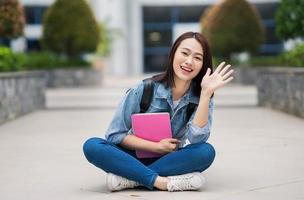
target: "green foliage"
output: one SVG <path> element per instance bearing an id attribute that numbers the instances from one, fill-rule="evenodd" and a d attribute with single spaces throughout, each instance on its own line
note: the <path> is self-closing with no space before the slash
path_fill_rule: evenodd
<path id="1" fill-rule="evenodd" d="M 45 48 L 58 54 L 63 55 L 69 57 L 78 57 L 82 54 L 95 51 L 99 40 L 99 32 L 97 23 L 87 3 L 83 0 L 56 0 L 56 2 L 49 8 L 45 14 L 44 19 L 43 26 L 44 24 L 42 43 Z"/>
<path id="2" fill-rule="evenodd" d="M 23 29 L 25 24 L 25 20 L 24 13 L 23 9 L 17 0 L 1 0 L 0 3 L 0 37 L 7 38 L 15 38 L 20 36 L 23 35 Z"/>
<path id="3" fill-rule="evenodd" d="M 66 68 L 85 67 L 89 67 L 89 63 L 86 62 L 78 58 L 71 59 L 71 58 L 60 57 L 53 53 L 49 52 L 30 52 L 25 55 L 24 69 L 29 70 L 44 70 L 60 68 Z"/>
<path id="4" fill-rule="evenodd" d="M 4 72 L 17 71 L 23 70 L 24 60 L 24 56 L 21 54 L 14 54 L 11 50 L 10 48 L 0 46 L 0 72 Z"/>
<path id="5" fill-rule="evenodd" d="M 298 37 L 303 37 L 304 35 L 304 1 L 302 0 L 282 0 L 278 9 L 276 13 L 275 19 L 276 21 L 276 32 L 279 37 L 283 39 L 290 39 Z"/>
<path id="6" fill-rule="evenodd" d="M 228 59 L 230 59 L 231 54 L 245 51 L 252 52 L 256 52 L 264 40 L 264 29 L 261 23 L 260 17 L 258 12 L 254 6 L 250 4 L 245 0 L 226 0 L 208 9 L 202 17 L 201 20 L 202 33 L 206 36 L 209 42 L 214 55 Z"/>
<path id="7" fill-rule="evenodd" d="M 237 60 L 233 59 L 229 60 L 228 62 L 230 63 L 228 63 L 226 62 L 227 60 L 223 60 L 225 59 L 221 58 L 214 56 L 213 58 L 212 56 L 212 61 L 214 69 L 222 62 L 225 61 L 228 65 L 229 64 L 230 64 L 234 67 L 236 67 L 240 65 L 240 64 Z"/>
<path id="8" fill-rule="evenodd" d="M 304 44 L 302 44 L 297 46 L 293 49 L 276 56 L 261 56 L 251 57 L 248 63 L 249 66 L 258 67 L 272 66 L 281 67 L 304 67 Z"/>
<path id="9" fill-rule="evenodd" d="M 220 60 L 223 60 L 217 57 L 212 57 L 213 68 L 215 69 L 222 61 Z"/>
<path id="10" fill-rule="evenodd" d="M 24 54 L 25 53 L 13 53 L 10 48 L 4 47 L 0 47 L 0 72 L 22 71 L 23 70 L 45 70 L 61 68 L 69 68 L 86 67 L 90 67 L 89 63 L 81 59 L 77 58 L 72 59 L 68 58 L 60 57 L 53 53 L 47 52 L 32 52 Z"/>
<path id="11" fill-rule="evenodd" d="M 290 51 L 283 54 L 283 58 L 285 62 L 289 64 L 290 66 L 303 67 L 304 67 L 304 44 L 299 44 L 301 45 L 298 45 L 293 49 Z"/>
<path id="12" fill-rule="evenodd" d="M 248 62 L 249 65 L 255 67 L 272 67 L 274 66 L 279 67 L 284 66 L 288 66 L 288 63 L 284 61 L 282 54 L 277 56 L 263 56 L 251 57 L 249 61 Z"/>

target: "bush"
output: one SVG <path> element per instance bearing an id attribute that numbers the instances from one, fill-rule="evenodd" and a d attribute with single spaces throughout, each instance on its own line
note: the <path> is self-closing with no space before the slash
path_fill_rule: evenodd
<path id="1" fill-rule="evenodd" d="M 89 52 L 95 51 L 99 40 L 99 34 L 98 25 L 87 3 L 83 0 L 56 0 L 56 2 L 49 8 L 45 14 L 43 22 L 43 31 L 42 44 L 45 49 L 49 50 L 58 54 L 66 56 L 70 58 L 73 57 L 78 57 L 83 54 Z"/>
<path id="2" fill-rule="evenodd" d="M 24 62 L 24 58 L 23 54 L 14 54 L 11 50 L 10 48 L 0 46 L 0 72 L 4 72 L 17 71 L 23 70 Z"/>
<path id="3" fill-rule="evenodd" d="M 283 54 L 283 58 L 285 62 L 289 64 L 290 66 L 303 67 L 304 67 L 304 44 L 299 44 L 301 45 L 298 45 L 293 49 L 292 50 L 287 52 Z"/>
<path id="4" fill-rule="evenodd" d="M 25 20 L 24 13 L 23 9 L 17 0 L 1 0 L 0 3 L 0 37 L 7 38 L 15 38 L 20 36 L 23 35 L 23 29 L 25 24 Z"/>
<path id="5" fill-rule="evenodd" d="M 282 0 L 278 9 L 277 10 L 275 18 L 276 22 L 276 32 L 279 37 L 283 39 L 290 39 L 298 37 L 303 37 L 304 35 L 303 20 L 304 22 L 304 1 L 294 0 Z"/>
<path id="6" fill-rule="evenodd" d="M 225 64 L 230 64 L 234 67 L 236 67 L 240 66 L 240 62 L 234 59 L 228 60 L 230 61 L 225 60 L 222 58 L 214 56 L 213 58 L 212 56 L 212 60 L 213 66 L 215 69 L 220 63 L 225 61 L 227 63 Z"/>
<path id="7" fill-rule="evenodd" d="M 250 66 L 259 67 L 270 66 L 274 66 L 281 67 L 279 66 L 288 67 L 304 67 L 304 44 L 302 44 L 297 46 L 293 49 L 291 51 L 285 52 L 277 56 L 267 56 L 251 57 L 249 61 L 248 62 Z"/>
<path id="8" fill-rule="evenodd" d="M 288 66 L 288 63 L 285 62 L 282 55 L 277 55 L 279 56 L 265 56 L 251 57 L 249 61 L 248 62 L 249 65 L 255 67 L 270 67 L 274 66 L 278 67 L 283 66 Z"/>
<path id="9" fill-rule="evenodd" d="M 65 68 L 86 67 L 90 67 L 89 63 L 83 60 L 78 58 L 74 59 L 70 59 L 61 57 L 49 52 L 31 52 L 26 54 L 20 53 L 13 53 L 10 48 L 4 47 L 0 47 L 0 72 L 6 72 L 26 70 L 45 70 L 54 69 L 61 68 L 59 69 Z"/>
<path id="10" fill-rule="evenodd" d="M 223 57 L 226 59 L 230 59 L 231 54 L 245 51 L 252 52 L 257 51 L 261 44 L 264 40 L 264 29 L 261 23 L 260 17 L 258 12 L 255 7 L 244 0 L 226 0 L 219 4 L 212 7 L 208 9 L 202 17 L 201 20 L 202 33 L 206 36 L 209 42 L 214 55 L 219 57 Z"/>
<path id="11" fill-rule="evenodd" d="M 78 58 L 73 58 L 75 59 L 69 58 L 59 57 L 59 56 L 53 53 L 49 52 L 30 52 L 25 55 L 24 68 L 27 70 L 44 70 L 60 68 L 65 68 L 86 67 L 90 67 L 89 63 L 86 62 Z"/>

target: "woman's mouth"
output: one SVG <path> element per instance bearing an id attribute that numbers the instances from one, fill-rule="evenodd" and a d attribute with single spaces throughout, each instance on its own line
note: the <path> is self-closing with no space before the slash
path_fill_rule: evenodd
<path id="1" fill-rule="evenodd" d="M 181 66 L 180 66 L 183 71 L 184 72 L 189 73 L 193 71 L 193 69 L 187 67 Z"/>

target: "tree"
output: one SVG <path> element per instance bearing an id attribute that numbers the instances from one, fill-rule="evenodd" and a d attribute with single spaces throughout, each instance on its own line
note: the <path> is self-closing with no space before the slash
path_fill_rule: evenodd
<path id="1" fill-rule="evenodd" d="M 23 35 L 23 31 L 25 23 L 25 20 L 23 8 L 17 0 L 1 0 L 0 3 L 0 37 L 2 38 L 11 39 L 16 38 Z"/>
<path id="2" fill-rule="evenodd" d="M 210 8 L 202 15 L 201 22 L 202 32 L 207 38 L 210 44 L 211 48 L 213 52 L 216 56 L 223 57 L 227 59 L 230 59 L 231 54 L 245 51 L 252 52 L 256 52 L 264 40 L 264 29 L 261 23 L 260 17 L 258 12 L 254 6 L 250 4 L 245 0 L 225 0 L 220 3 Z"/>
<path id="3" fill-rule="evenodd" d="M 43 25 L 43 32 L 42 43 L 43 47 L 49 50 L 62 55 L 69 57 L 77 57 L 84 53 L 89 52 L 95 51 L 98 44 L 99 38 L 99 32 L 98 25 L 87 3 L 83 0 L 57 0 L 47 11 L 44 16 Z"/>
<path id="4" fill-rule="evenodd" d="M 293 39 L 297 37 L 304 37 L 304 1 L 302 0 L 282 0 L 277 11 L 275 16 L 276 26 L 276 32 L 278 36 L 279 37 L 283 39 Z"/>

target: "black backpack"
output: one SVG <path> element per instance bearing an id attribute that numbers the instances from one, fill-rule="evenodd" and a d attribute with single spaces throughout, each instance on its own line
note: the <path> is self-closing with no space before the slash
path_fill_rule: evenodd
<path id="1" fill-rule="evenodd" d="M 154 81 L 150 78 L 148 78 L 143 80 L 144 87 L 142 96 L 140 104 L 140 113 L 145 113 L 148 109 L 150 106 L 153 97 L 154 85 Z M 196 104 L 192 103 L 189 103 L 187 106 L 187 113 L 186 118 L 188 122 L 190 118 L 196 107 Z"/>

